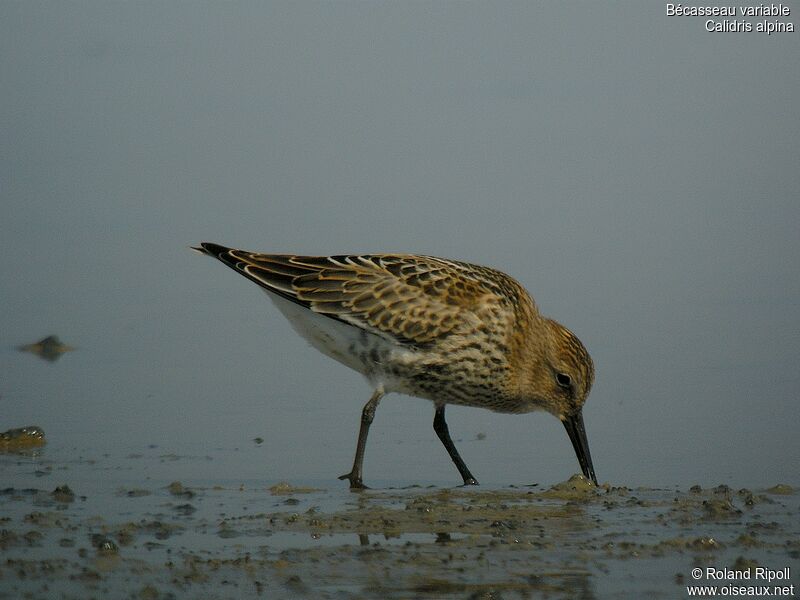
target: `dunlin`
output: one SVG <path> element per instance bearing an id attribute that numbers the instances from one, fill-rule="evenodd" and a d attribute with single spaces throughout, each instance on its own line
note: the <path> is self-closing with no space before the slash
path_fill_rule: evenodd
<path id="1" fill-rule="evenodd" d="M 351 471 L 339 478 L 349 480 L 351 488 L 363 488 L 362 465 L 369 428 L 380 400 L 388 392 L 398 392 L 431 400 L 435 407 L 433 427 L 466 484 L 478 484 L 454 446 L 444 417 L 447 404 L 480 407 L 503 413 L 526 413 L 543 409 L 560 419 L 567 431 L 584 476 L 597 484 L 581 413 L 594 379 L 593 363 L 585 347 L 573 333 L 555 321 L 541 315 L 529 293 L 510 276 L 490 268 L 427 256 L 399 254 L 312 256 L 264 254 L 235 249 L 204 242 L 194 250 L 216 258 L 263 288 L 296 330 L 318 350 L 364 375 L 375 390 L 363 409 L 355 457 Z"/>

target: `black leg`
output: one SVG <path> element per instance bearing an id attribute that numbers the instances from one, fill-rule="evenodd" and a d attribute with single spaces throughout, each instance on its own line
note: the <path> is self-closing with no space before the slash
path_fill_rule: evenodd
<path id="1" fill-rule="evenodd" d="M 362 489 L 366 488 L 362 480 L 362 466 L 367 438 L 370 426 L 374 418 L 376 409 L 385 392 L 380 388 L 375 391 L 370 399 L 363 408 L 355 458 L 351 472 L 338 477 L 342 480 L 349 479 L 351 489 Z"/>
<path id="2" fill-rule="evenodd" d="M 463 479 L 465 485 L 478 485 L 478 483 L 472 475 L 463 460 L 460 456 L 449 434 L 449 430 L 445 418 L 445 406 L 443 405 L 436 408 L 435 417 L 433 423 L 434 430 L 443 444 Z"/>

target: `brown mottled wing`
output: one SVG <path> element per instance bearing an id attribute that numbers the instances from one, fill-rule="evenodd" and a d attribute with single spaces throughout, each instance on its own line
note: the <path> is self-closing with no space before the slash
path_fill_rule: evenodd
<path id="1" fill-rule="evenodd" d="M 492 305 L 513 310 L 517 302 L 530 300 L 526 292 L 510 277 L 488 268 L 424 256 L 406 255 L 344 255 L 324 257 L 260 254 L 204 243 L 201 249 L 268 290 L 319 313 L 403 343 L 424 344 L 448 334 L 463 323 L 477 319 L 476 312 Z"/>

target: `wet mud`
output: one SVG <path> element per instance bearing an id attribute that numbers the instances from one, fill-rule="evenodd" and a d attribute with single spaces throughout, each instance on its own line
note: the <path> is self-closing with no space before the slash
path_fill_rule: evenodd
<path id="1" fill-rule="evenodd" d="M 85 477 L 105 471 L 141 473 L 143 461 L 164 459 L 142 453 L 119 458 L 83 459 L 64 463 L 35 456 L 2 455 L 2 467 L 18 481 L 36 484 L 0 488 L 0 598 L 304 598 L 575 598 L 684 597 L 691 568 L 709 566 L 733 568 L 797 566 L 800 555 L 800 499 L 795 488 L 782 483 L 760 491 L 726 486 L 665 489 L 594 486 L 578 475 L 556 485 L 492 489 L 417 487 L 350 492 L 335 482 L 325 487 L 285 481 L 231 485 L 226 483 L 156 482 L 145 477 L 123 486 Z"/>

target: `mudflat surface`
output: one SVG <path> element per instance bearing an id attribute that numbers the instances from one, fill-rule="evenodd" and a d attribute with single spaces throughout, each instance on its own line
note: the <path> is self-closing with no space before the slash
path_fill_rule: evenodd
<path id="1" fill-rule="evenodd" d="M 133 454 L 92 456 L 44 447 L 0 454 L 3 483 L 0 492 L 0 598 L 370 598 L 574 598 L 687 597 L 686 585 L 765 585 L 754 577 L 757 566 L 777 571 L 789 568 L 789 580 L 773 580 L 769 585 L 795 585 L 800 561 L 800 498 L 793 487 L 781 483 L 767 489 L 748 489 L 725 486 L 657 489 L 590 485 L 578 475 L 558 485 L 497 488 L 386 487 L 351 493 L 341 482 L 197 480 L 170 481 L 158 479 L 164 464 L 195 466 L 214 457 L 166 455 L 151 448 Z M 712 567 L 752 573 L 750 581 L 693 580 L 691 569 Z"/>

